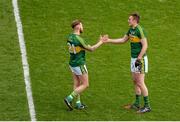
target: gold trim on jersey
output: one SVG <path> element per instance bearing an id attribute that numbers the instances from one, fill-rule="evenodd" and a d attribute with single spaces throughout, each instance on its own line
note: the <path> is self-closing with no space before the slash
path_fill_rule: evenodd
<path id="1" fill-rule="evenodd" d="M 85 50 L 85 49 L 79 46 L 76 46 L 75 49 L 76 53 L 78 53 L 83 50 Z"/>
<path id="2" fill-rule="evenodd" d="M 129 37 L 131 41 L 132 42 L 136 42 L 134 43 L 140 42 L 140 38 L 132 35 L 129 35 Z"/>
<path id="3" fill-rule="evenodd" d="M 70 46 L 69 48 L 69 52 L 74 53 L 74 54 L 78 53 L 83 50 L 85 50 L 85 49 L 79 46 Z"/>

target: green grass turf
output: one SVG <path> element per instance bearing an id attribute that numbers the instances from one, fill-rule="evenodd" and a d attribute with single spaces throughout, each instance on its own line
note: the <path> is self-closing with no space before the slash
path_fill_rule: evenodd
<path id="1" fill-rule="evenodd" d="M 29 120 L 29 112 L 28 108 L 24 82 L 22 69 L 21 58 L 18 40 L 17 37 L 16 27 L 12 8 L 11 0 L 0 0 L 0 120 Z"/>
<path id="2" fill-rule="evenodd" d="M 179 51 L 180 25 L 178 24 L 180 20 L 180 1 L 176 0 L 153 0 L 149 1 L 145 0 L 140 1 L 136 0 L 75 0 L 19 0 L 20 10 L 26 42 L 32 84 L 33 96 L 38 120 L 180 120 L 180 100 L 179 96 L 180 84 L 179 70 L 180 62 Z M 133 86 L 130 75 L 129 67 L 130 59 L 130 48 L 129 43 L 122 45 L 104 45 L 94 53 L 87 53 L 87 66 L 89 71 L 90 81 L 90 86 L 88 90 L 82 94 L 82 100 L 89 106 L 87 111 L 77 111 L 68 112 L 63 102 L 63 98 L 72 91 L 72 80 L 70 71 L 68 65 L 69 56 L 66 45 L 66 37 L 71 31 L 70 24 L 72 20 L 79 18 L 83 21 L 85 33 L 81 36 L 90 44 L 94 44 L 100 34 L 109 34 L 111 38 L 117 38 L 122 36 L 127 32 L 128 28 L 127 20 L 129 13 L 137 10 L 141 15 L 141 24 L 147 32 L 149 45 L 148 53 L 149 61 L 149 72 L 146 78 L 146 82 L 149 89 L 150 99 L 152 108 L 152 112 L 144 115 L 138 115 L 133 111 L 127 111 L 122 108 L 123 105 L 133 102 L 134 99 Z M 15 55 L 13 50 L 13 56 L 20 56 L 17 54 Z M 21 66 L 14 65 L 19 69 Z M 20 76 L 22 71 L 18 72 Z M 13 34 L 16 30 L 14 28 Z M 14 50 L 18 52 L 19 49 Z M 12 16 L 11 12 L 8 13 Z M 14 77 L 8 77 L 12 79 Z"/>

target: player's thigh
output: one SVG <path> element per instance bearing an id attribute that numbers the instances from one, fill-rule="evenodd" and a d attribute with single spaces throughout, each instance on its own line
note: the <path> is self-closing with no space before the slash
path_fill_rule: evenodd
<path id="1" fill-rule="evenodd" d="M 136 84 L 139 85 L 144 85 L 144 78 L 145 74 L 141 73 L 135 73 L 136 80 Z"/>
<path id="2" fill-rule="evenodd" d="M 79 86 L 81 82 L 78 76 L 74 73 L 72 73 L 74 84 L 74 89 Z"/>
<path id="3" fill-rule="evenodd" d="M 78 76 L 80 80 L 82 83 L 83 84 L 87 86 L 89 86 L 89 82 L 88 75 L 87 73 L 85 74 L 83 74 Z"/>
<path id="4" fill-rule="evenodd" d="M 132 79 L 135 84 L 137 79 L 136 76 L 137 78 L 136 73 L 132 72 L 131 72 Z"/>
<path id="5" fill-rule="evenodd" d="M 80 65 L 82 66 L 72 67 L 70 65 L 70 68 L 73 74 L 75 74 L 75 76 L 78 76 L 74 78 L 78 79 L 79 82 L 80 80 L 81 84 L 85 84 L 85 85 L 89 86 L 88 77 L 88 71 L 86 67 L 86 65 Z"/>

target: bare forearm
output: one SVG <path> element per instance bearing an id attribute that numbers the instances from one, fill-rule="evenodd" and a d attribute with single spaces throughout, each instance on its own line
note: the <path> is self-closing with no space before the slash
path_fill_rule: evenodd
<path id="1" fill-rule="evenodd" d="M 121 44 L 127 42 L 129 38 L 127 35 L 123 35 L 125 36 L 123 38 L 115 39 L 108 39 L 107 41 L 108 43 L 117 44 Z"/>
<path id="2" fill-rule="evenodd" d="M 142 43 L 142 48 L 140 54 L 138 55 L 138 59 L 142 59 L 142 58 L 146 52 L 148 47 L 147 41 L 148 40 L 144 39 L 140 42 Z"/>
<path id="3" fill-rule="evenodd" d="M 100 40 L 98 43 L 92 46 L 93 52 L 95 50 L 103 44 L 102 40 L 101 42 Z"/>
<path id="4" fill-rule="evenodd" d="M 123 38 L 118 38 L 120 39 L 110 39 L 106 42 L 110 43 L 115 44 L 120 44 L 125 42 Z"/>
<path id="5" fill-rule="evenodd" d="M 146 52 L 147 50 L 147 46 L 144 46 L 141 50 L 140 54 L 138 55 L 138 59 L 142 59 L 142 58 Z"/>
<path id="6" fill-rule="evenodd" d="M 93 51 L 94 51 L 103 44 L 100 40 L 98 43 L 92 46 L 88 45 L 87 49 L 86 47 L 87 50 L 92 52 Z"/>

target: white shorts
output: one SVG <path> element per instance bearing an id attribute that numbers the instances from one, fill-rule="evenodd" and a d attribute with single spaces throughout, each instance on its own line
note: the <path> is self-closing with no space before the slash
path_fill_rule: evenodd
<path id="1" fill-rule="evenodd" d="M 86 67 L 86 65 L 83 65 L 75 67 L 69 66 L 71 70 L 75 75 L 80 75 L 89 73 L 88 72 L 88 71 Z"/>
<path id="2" fill-rule="evenodd" d="M 135 67 L 135 63 L 137 59 L 138 58 L 131 58 L 131 72 L 140 73 L 148 73 L 148 60 L 147 56 L 143 56 L 145 57 L 141 59 L 142 66 L 139 68 L 140 67 Z"/>

